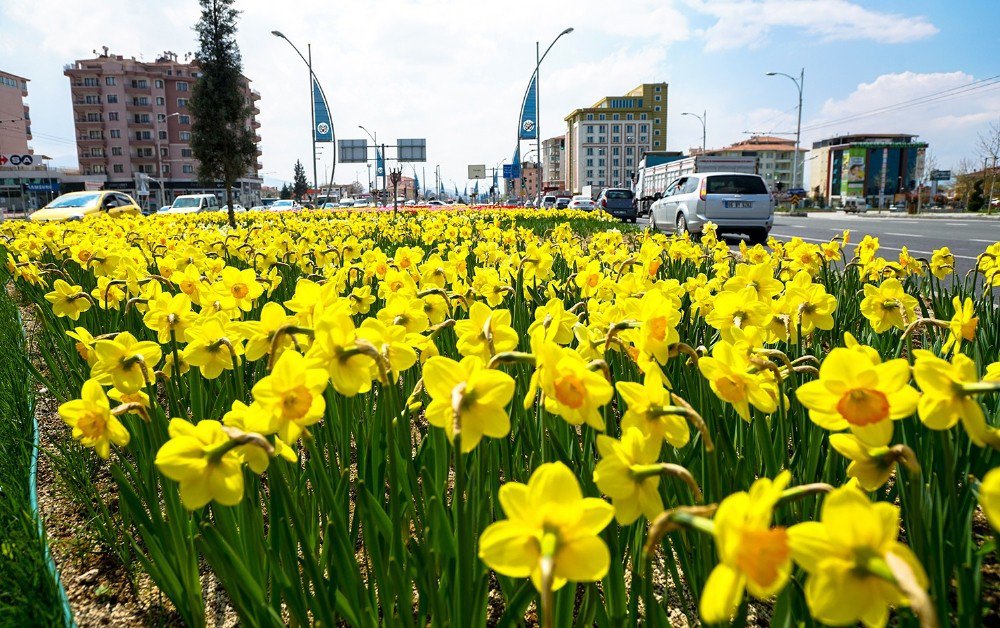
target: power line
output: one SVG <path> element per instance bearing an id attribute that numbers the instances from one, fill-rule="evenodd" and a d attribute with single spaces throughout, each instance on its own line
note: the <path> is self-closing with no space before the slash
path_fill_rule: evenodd
<path id="1" fill-rule="evenodd" d="M 904 101 L 899 102 L 867 111 L 820 123 L 804 126 L 802 130 L 812 130 L 832 126 L 862 118 L 894 112 L 913 107 L 934 103 L 938 103 L 969 95 L 1000 86 L 1000 75 L 997 75 L 969 83 Z"/>

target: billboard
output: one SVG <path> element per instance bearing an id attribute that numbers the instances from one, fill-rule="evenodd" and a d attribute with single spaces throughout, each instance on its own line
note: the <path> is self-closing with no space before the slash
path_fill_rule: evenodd
<path id="1" fill-rule="evenodd" d="M 426 139 L 397 139 L 398 158 L 397 161 L 402 162 L 426 162 Z"/>
<path id="2" fill-rule="evenodd" d="M 363 139 L 359 140 L 338 140 L 339 161 L 342 163 L 363 163 L 367 162 L 367 140 Z"/>
<path id="3" fill-rule="evenodd" d="M 486 170 L 485 165 L 481 164 L 476 164 L 472 165 L 468 165 L 468 179 L 486 179 Z"/>
<path id="4" fill-rule="evenodd" d="M 841 180 L 841 196 L 864 196 L 864 189 L 866 165 L 866 148 L 851 148 L 843 153 L 843 170 Z"/>

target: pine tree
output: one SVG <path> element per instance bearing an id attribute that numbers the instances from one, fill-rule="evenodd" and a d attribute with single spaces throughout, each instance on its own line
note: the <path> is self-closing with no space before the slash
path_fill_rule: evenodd
<path id="1" fill-rule="evenodd" d="M 229 208 L 229 224 L 235 228 L 234 203 L 232 190 L 236 181 L 247 173 L 256 158 L 255 134 L 249 124 L 251 109 L 246 93 L 246 81 L 241 72 L 242 63 L 239 48 L 235 40 L 237 18 L 239 13 L 233 6 L 235 0 L 200 0 L 201 17 L 195 28 L 198 34 L 199 49 L 195 56 L 200 72 L 189 105 L 193 119 L 191 145 L 193 156 L 199 161 L 198 178 L 205 186 L 221 180 L 226 190 L 226 201 Z"/>
<path id="2" fill-rule="evenodd" d="M 286 182 L 282 187 L 279 193 L 279 198 L 282 200 L 287 200 L 292 198 L 292 191 Z"/>
<path id="3" fill-rule="evenodd" d="M 308 191 L 309 187 L 304 168 L 301 161 L 297 160 L 294 169 L 292 193 L 296 201 L 301 202 L 302 199 Z"/>

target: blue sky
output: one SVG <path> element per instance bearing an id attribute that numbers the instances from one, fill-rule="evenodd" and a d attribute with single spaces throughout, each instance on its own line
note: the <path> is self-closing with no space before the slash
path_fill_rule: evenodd
<path id="1" fill-rule="evenodd" d="M 278 11 L 271 0 L 243 0 L 239 39 L 244 55 L 244 70 L 260 93 L 264 172 L 270 182 L 289 179 L 296 158 L 309 165 L 307 71 L 288 46 L 268 33 L 277 27 L 301 47 L 312 41 L 315 69 L 331 101 L 337 135 L 343 139 L 364 137 L 357 124 L 376 130 L 381 138 L 427 137 L 429 174 L 440 163 L 446 183 L 464 186 L 467 163 L 494 164 L 512 155 L 520 98 L 533 69 L 536 39 L 544 46 L 566 26 L 576 29 L 553 48 L 541 71 L 541 128 L 545 137 L 563 132 L 567 112 L 645 82 L 668 81 L 668 149 L 684 149 L 700 144 L 701 124 L 680 112 L 708 110 L 708 145 L 715 148 L 745 138 L 744 131 L 795 131 L 795 88 L 788 79 L 764 77 L 765 71 L 806 72 L 803 144 L 840 132 L 910 132 L 929 142 L 939 167 L 957 167 L 962 158 L 977 159 L 976 137 L 1000 117 L 1000 85 L 967 92 L 960 97 L 882 115 L 857 118 L 858 114 L 1000 74 L 1000 44 L 994 29 L 1000 21 L 1000 3 L 992 0 L 867 2 L 844 0 L 624 0 L 611 4 L 597 0 L 476 2 L 445 0 L 394 2 L 300 0 Z M 61 66 L 106 44 L 116 53 L 150 60 L 167 48 L 180 54 L 193 50 L 196 1 L 106 0 L 80 15 L 65 10 L 65 0 L 0 3 L 0 68 L 29 78 L 35 151 L 50 155 L 58 165 L 76 166 L 68 83 Z M 337 181 L 366 180 L 366 169 L 344 164 L 338 168 Z M 817 128 L 818 123 L 850 117 L 840 124 Z"/>

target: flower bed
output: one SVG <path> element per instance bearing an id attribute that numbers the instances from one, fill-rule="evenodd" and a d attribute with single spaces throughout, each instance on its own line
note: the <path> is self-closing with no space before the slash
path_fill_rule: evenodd
<path id="1" fill-rule="evenodd" d="M 823 246 L 795 241 L 732 251 L 710 231 L 698 242 L 620 227 L 605 214 L 507 209 L 436 212 L 410 209 L 404 212 L 248 214 L 231 230 L 218 217 L 98 218 L 63 224 L 6 223 L 0 227 L 8 266 L 24 299 L 37 305 L 41 353 L 78 466 L 99 465 L 117 487 L 114 506 L 77 476 L 80 499 L 93 501 L 94 532 L 120 562 L 146 573 L 189 626 L 206 624 L 202 566 L 207 566 L 247 625 L 506 624 L 668 624 L 671 613 L 711 622 L 766 616 L 770 622 L 885 623 L 893 610 L 901 622 L 976 624 L 997 613 L 983 596 L 997 584 L 982 566 L 994 556 L 993 526 L 1000 524 L 998 405 L 1000 321 L 988 287 L 997 279 L 996 244 L 968 277 L 956 277 L 946 248 L 929 260 L 879 257 L 877 240 L 866 237 L 845 260 L 847 232 Z"/>

